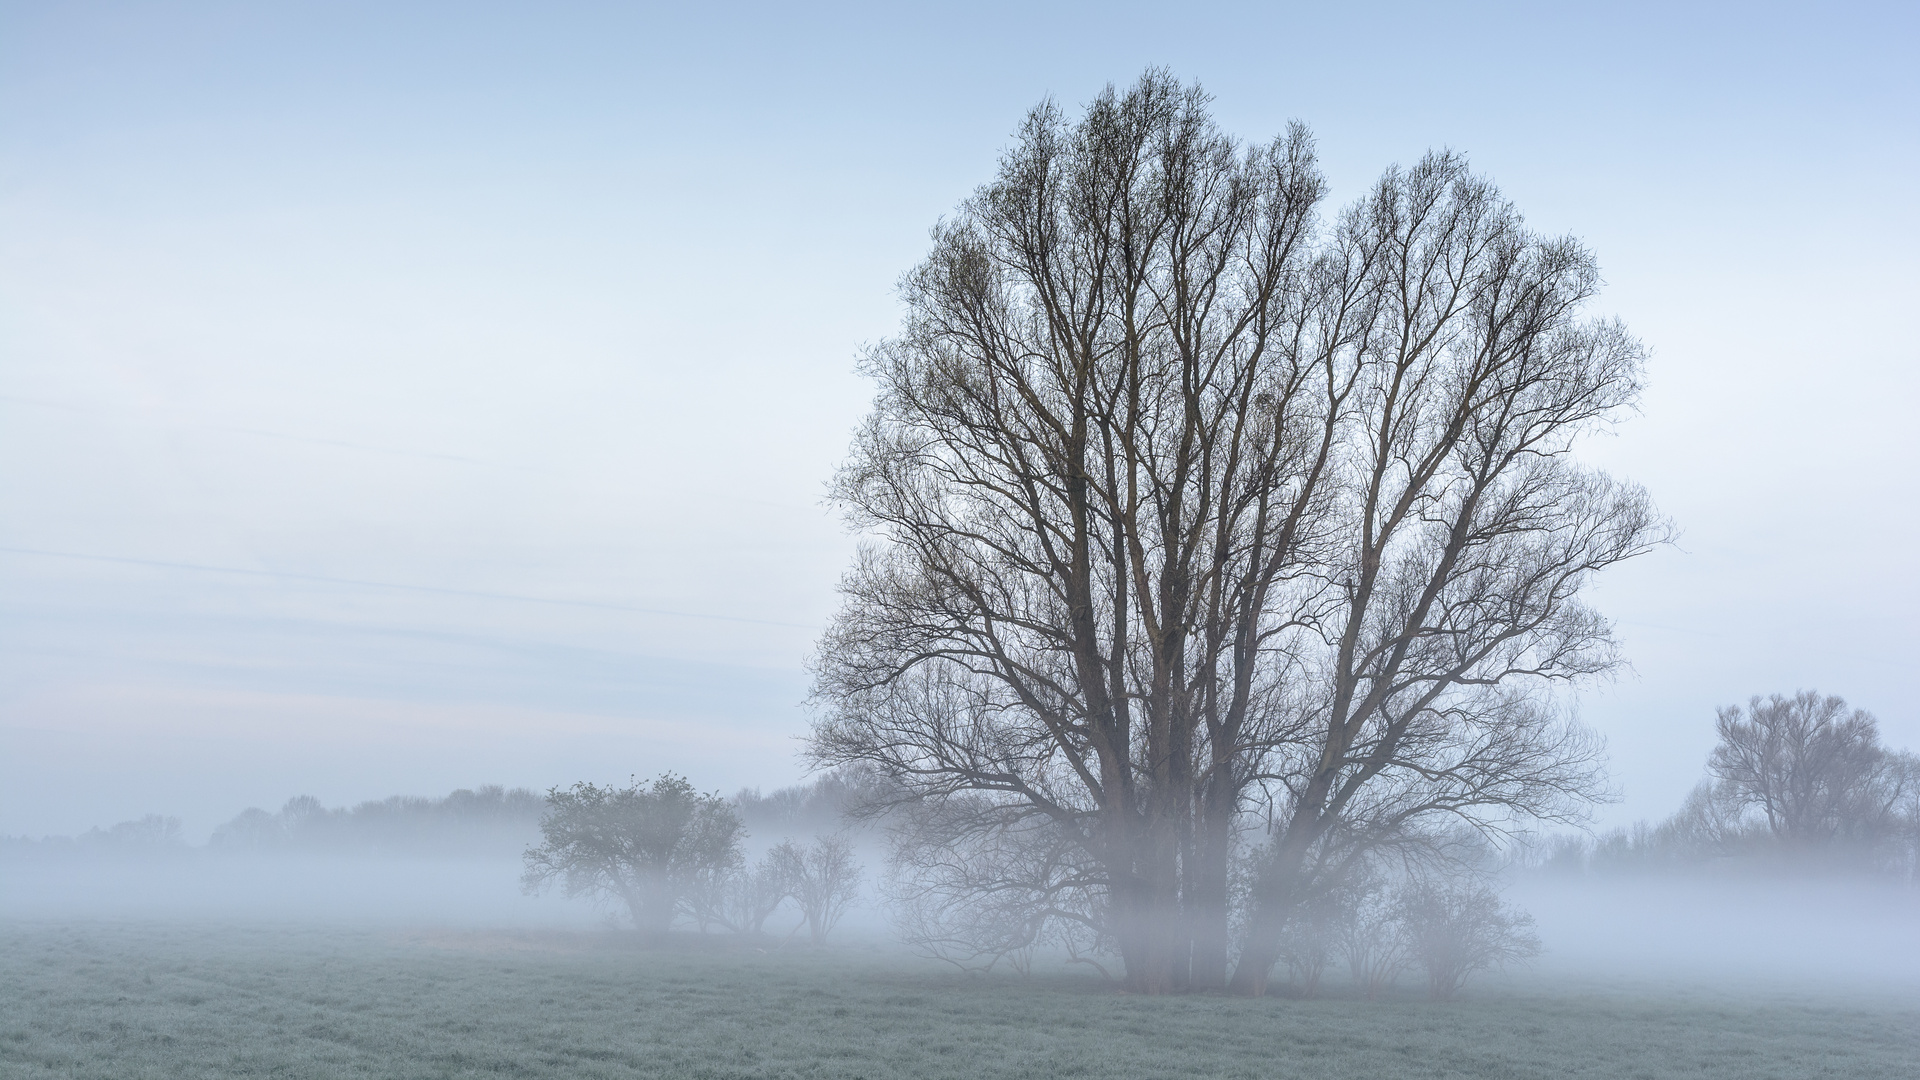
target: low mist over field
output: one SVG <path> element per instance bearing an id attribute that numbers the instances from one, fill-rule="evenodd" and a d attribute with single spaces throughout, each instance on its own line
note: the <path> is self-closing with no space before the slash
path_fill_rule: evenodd
<path id="1" fill-rule="evenodd" d="M 618 902 L 530 893 L 522 886 L 523 852 L 539 842 L 545 798 L 529 791 L 482 787 L 439 799 L 397 798 L 329 811 L 310 798 L 291 799 L 278 813 L 249 810 L 217 829 L 208 844 L 188 845 L 158 817 L 74 838 L 8 842 L 0 859 L 0 917 L 33 926 L 77 918 L 92 924 L 248 925 L 259 929 L 316 926 L 324 933 L 430 934 L 434 926 L 498 932 L 528 948 L 571 948 L 627 924 Z M 1568 833 L 1489 858 L 1488 868 L 1510 900 L 1534 918 L 1541 955 L 1493 977 L 1491 985 L 1550 985 L 1681 988 L 1690 992 L 1879 995 L 1920 1003 L 1920 897 L 1910 875 L 1860 864 L 1774 857 L 1764 849 L 1734 855 L 1686 847 L 1670 827 L 1664 842 L 1646 826 L 1591 838 Z M 750 863 L 782 840 L 847 836 L 866 879 L 834 935 L 847 946 L 905 963 L 930 951 L 903 946 L 884 889 L 890 847 L 889 822 L 846 819 L 859 786 L 831 779 L 770 792 L 744 791 L 729 800 L 747 825 L 743 846 Z M 770 913 L 759 948 L 805 949 L 804 916 L 790 901 Z M 1058 974 L 1076 969 L 1070 955 L 1041 949 L 1033 970 Z M 689 917 L 681 927 L 721 948 L 736 935 L 719 924 L 699 930 Z M 1345 956 L 1333 955 L 1328 989 L 1344 979 Z M 965 966 L 1011 971 L 1011 962 L 988 957 Z"/>

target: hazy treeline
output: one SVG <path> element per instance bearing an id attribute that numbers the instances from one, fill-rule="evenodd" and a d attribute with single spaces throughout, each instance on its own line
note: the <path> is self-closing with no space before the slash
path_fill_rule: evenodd
<path id="1" fill-rule="evenodd" d="M 460 789 L 440 799 L 398 796 L 345 808 L 327 808 L 310 795 L 290 799 L 276 814 L 252 807 L 214 830 L 209 847 L 227 851 L 344 851 L 428 855 L 516 855 L 537 837 L 538 822 L 547 805 L 544 796 L 527 789 L 488 785 L 473 789 Z"/>
<path id="2" fill-rule="evenodd" d="M 621 903 L 594 906 L 538 900 L 521 893 L 519 868 L 527 851 L 543 842 L 542 825 L 572 788 L 549 790 L 474 785 L 439 797 L 400 796 L 335 807 L 303 794 L 273 809 L 249 808 L 211 830 L 160 814 L 67 836 L 0 836 L 0 916 L 214 917 L 489 925 L 592 925 L 627 914 Z M 774 937 L 822 938 L 858 899 L 857 829 L 845 830 L 838 824 L 848 793 L 859 786 L 845 777 L 828 777 L 785 790 L 741 792 L 732 799 L 700 796 L 741 808 L 737 868 L 758 874 L 757 894 L 747 897 L 726 874 L 703 876 L 698 896 L 674 916 L 679 927 L 712 930 L 753 920 Z"/>
<path id="3" fill-rule="evenodd" d="M 0 836 L 0 856 L 19 858 L 77 856 L 102 856 L 113 857 L 161 855 L 188 850 L 182 834 L 182 821 L 177 817 L 149 814 L 135 820 L 124 821 L 104 829 L 96 827 L 76 836 L 46 836 L 37 840 L 22 836 Z"/>
<path id="4" fill-rule="evenodd" d="M 0 850 L 15 856 L 84 855 L 107 856 L 183 854 L 194 851 L 229 854 L 270 853 L 344 853 L 437 856 L 515 856 L 538 836 L 538 822 L 546 806 L 544 797 L 527 789 L 488 785 L 473 789 L 460 789 L 440 798 L 400 796 L 331 809 L 312 796 L 291 797 L 277 813 L 250 807 L 215 829 L 204 848 L 186 843 L 180 818 L 153 814 L 75 836 L 1 837 Z"/>
<path id="5" fill-rule="evenodd" d="M 1560 874 L 1638 874 L 1675 871 L 1872 873 L 1911 883 L 1920 879 L 1920 756 L 1882 745 L 1876 718 L 1863 710 L 1849 709 L 1842 698 L 1803 691 L 1791 697 L 1777 694 L 1720 710 L 1715 725 L 1720 740 L 1708 758 L 1706 774 L 1675 813 L 1656 823 L 1641 822 L 1596 836 L 1558 836 L 1516 852 L 1521 867 Z"/>
<path id="6" fill-rule="evenodd" d="M 166 856 L 198 852 L 232 854 L 371 854 L 432 857 L 454 856 L 515 858 L 540 841 L 540 821 L 549 808 L 549 796 L 523 787 L 483 786 L 455 791 L 443 797 L 394 796 L 346 807 L 328 807 L 310 794 L 289 798 L 277 812 L 251 807 L 215 828 L 205 846 L 187 843 L 181 818 L 154 813 L 73 836 L 0 836 L 0 857 L 24 858 Z M 784 837 L 832 832 L 843 827 L 846 811 L 868 793 L 873 782 L 857 773 L 835 773 L 764 794 L 758 789 L 743 789 L 729 800 L 750 836 L 772 843 Z"/>
<path id="7" fill-rule="evenodd" d="M 771 838 L 780 836 L 832 832 L 855 826 L 879 824 L 879 818 L 867 812 L 888 806 L 895 789 L 878 771 L 856 765 L 828 771 L 805 783 L 784 787 L 763 795 L 758 788 L 743 788 L 729 800 L 751 836 Z"/>

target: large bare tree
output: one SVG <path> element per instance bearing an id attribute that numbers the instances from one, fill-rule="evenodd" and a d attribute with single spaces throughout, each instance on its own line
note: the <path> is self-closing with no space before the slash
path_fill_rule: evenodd
<path id="1" fill-rule="evenodd" d="M 1068 857 L 1009 856 L 1015 864 L 1058 868 L 1057 883 L 1015 874 L 1042 907 L 1057 895 L 1091 895 L 1132 988 L 1145 993 L 1228 984 L 1230 871 L 1250 821 L 1268 824 L 1236 988 L 1261 993 L 1285 912 L 1306 877 L 1357 851 L 1406 840 L 1439 815 L 1553 814 L 1592 787 L 1591 749 L 1532 686 L 1601 672 L 1615 662 L 1606 624 L 1576 600 L 1588 575 L 1657 541 L 1661 529 L 1639 491 L 1576 468 L 1565 458 L 1572 436 L 1633 401 L 1641 349 L 1618 325 L 1580 320 L 1598 277 L 1582 247 L 1529 234 L 1509 205 L 1451 154 L 1394 172 L 1323 235 L 1316 213 L 1325 188 L 1305 129 L 1247 147 L 1216 130 L 1201 91 L 1153 71 L 1124 93 L 1106 91 L 1075 121 L 1049 103 L 1031 113 L 996 177 L 935 230 L 930 258 L 903 281 L 906 325 L 865 359 L 880 396 L 833 488 L 854 526 L 869 533 L 816 659 L 816 762 L 878 766 L 906 798 L 965 807 L 941 816 L 940 842 L 956 850 L 1001 851 L 1022 835 Z"/>
<path id="2" fill-rule="evenodd" d="M 1550 686 L 1601 674 L 1619 662 L 1607 622 L 1578 599 L 1591 574 L 1660 542 L 1667 533 L 1642 491 L 1576 465 L 1568 454 L 1576 437 L 1630 405 L 1637 395 L 1642 348 L 1617 323 L 1579 318 L 1599 282 L 1593 256 L 1577 243 L 1529 233 L 1512 206 L 1454 155 L 1436 153 L 1409 170 L 1390 169 L 1370 195 L 1343 215 L 1329 245 L 1341 281 L 1368 298 L 1367 330 L 1354 351 L 1357 383 L 1340 447 L 1338 493 L 1326 521 L 1333 538 L 1302 630 L 1283 645 L 1301 665 L 1306 699 L 1286 740 L 1267 758 L 1265 779 L 1277 789 L 1234 989 L 1262 993 L 1286 916 L 1330 857 L 1420 836 L 1423 824 L 1448 816 L 1488 830 L 1514 818 L 1557 818 L 1573 811 L 1598 783 L 1595 746 L 1556 714 Z"/>

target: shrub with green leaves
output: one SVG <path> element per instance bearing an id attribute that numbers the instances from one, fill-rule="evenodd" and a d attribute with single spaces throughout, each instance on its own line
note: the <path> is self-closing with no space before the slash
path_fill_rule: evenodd
<path id="1" fill-rule="evenodd" d="M 543 843 L 526 851 L 522 883 L 531 894 L 558 880 L 566 897 L 587 896 L 624 903 L 637 929 L 663 932 L 690 901 L 702 880 L 737 869 L 742 860 L 740 841 L 745 828 L 731 807 L 717 794 L 699 794 L 685 778 L 666 772 L 648 785 L 633 781 L 623 788 L 583 782 L 547 793 L 548 809 L 540 824 Z"/>

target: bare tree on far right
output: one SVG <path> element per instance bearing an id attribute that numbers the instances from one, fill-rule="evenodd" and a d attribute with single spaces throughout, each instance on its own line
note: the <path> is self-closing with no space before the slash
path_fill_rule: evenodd
<path id="1" fill-rule="evenodd" d="M 1881 746 L 1876 718 L 1862 709 L 1849 709 L 1843 698 L 1802 691 L 1793 696 L 1753 697 L 1745 710 L 1735 705 L 1719 710 L 1716 727 L 1720 739 L 1707 766 L 1723 798 L 1735 808 L 1758 810 L 1771 836 L 1783 846 L 1803 854 L 1826 846 L 1869 846 L 1898 825 L 1900 805 L 1919 780 L 1911 756 Z"/>
<path id="2" fill-rule="evenodd" d="M 1544 864 L 1562 873 L 1638 873 L 1708 867 L 1766 874 L 1809 871 L 1878 874 L 1909 881 L 1920 879 L 1920 755 L 1883 744 L 1875 717 L 1835 696 L 1804 691 L 1752 697 L 1747 705 L 1719 708 L 1715 724 L 1718 740 L 1707 759 L 1706 774 L 1675 813 L 1656 823 L 1640 822 L 1593 838 L 1559 837 Z"/>

